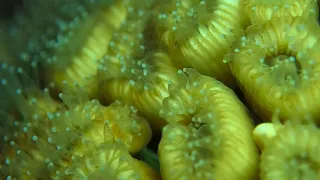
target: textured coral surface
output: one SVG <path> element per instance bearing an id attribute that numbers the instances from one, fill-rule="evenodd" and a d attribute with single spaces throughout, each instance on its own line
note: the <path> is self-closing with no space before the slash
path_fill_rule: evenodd
<path id="1" fill-rule="evenodd" d="M 317 0 L 103 0 L 22 0 L 21 4 L 10 9 L 5 3 L 1 4 L 0 33 L 0 179 L 13 180 L 77 180 L 81 179 L 130 180 L 284 180 L 320 180 L 320 40 L 319 5 Z M 7 11 L 2 11 L 3 7 L 7 7 Z"/>

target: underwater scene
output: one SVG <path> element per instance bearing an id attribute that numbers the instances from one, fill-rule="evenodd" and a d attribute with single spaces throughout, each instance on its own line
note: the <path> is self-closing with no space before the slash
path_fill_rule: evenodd
<path id="1" fill-rule="evenodd" d="M 25 0 L 11 1 L 0 2 L 0 180 L 320 180 L 320 43 L 319 2 L 315 0 Z"/>

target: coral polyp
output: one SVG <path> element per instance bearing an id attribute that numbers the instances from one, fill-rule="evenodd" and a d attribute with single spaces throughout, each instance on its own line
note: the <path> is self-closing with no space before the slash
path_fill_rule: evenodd
<path id="1" fill-rule="evenodd" d="M 129 13 L 128 17 L 116 33 L 114 33 L 110 43 L 109 52 L 106 56 L 102 58 L 99 64 L 99 75 L 103 92 L 102 96 L 106 102 L 111 102 L 115 100 L 120 100 L 128 104 L 135 106 L 149 121 L 153 129 L 159 132 L 161 128 L 165 123 L 163 119 L 159 117 L 158 113 L 163 99 L 168 96 L 168 84 L 176 82 L 177 70 L 172 63 L 170 58 L 165 52 L 158 50 L 147 51 L 146 44 L 147 44 L 147 40 L 143 33 L 145 30 L 147 21 L 150 14 L 147 10 L 136 7 Z"/>
<path id="2" fill-rule="evenodd" d="M 32 5 L 28 4 L 26 12 L 22 12 L 18 17 L 19 23 L 13 25 L 10 32 L 11 36 L 13 36 L 12 41 L 17 37 L 24 36 L 29 33 L 32 36 L 25 40 L 27 47 L 22 47 L 19 54 L 21 54 L 19 58 L 27 64 L 40 64 L 44 69 L 44 80 L 46 84 L 52 83 L 58 92 L 61 91 L 63 81 L 68 81 L 70 84 L 76 82 L 87 89 L 91 96 L 95 95 L 96 88 L 92 85 L 96 83 L 94 77 L 97 71 L 97 60 L 101 58 L 107 51 L 108 45 L 113 32 L 119 27 L 126 14 L 122 3 L 112 3 L 108 1 L 71 1 L 67 3 L 60 1 L 52 1 L 45 3 L 38 1 L 32 2 Z M 52 13 L 41 20 L 39 16 L 46 11 Z M 51 2 L 51 6 L 46 5 Z M 104 36 L 104 40 L 99 38 Z M 31 65 L 25 65 L 26 68 Z M 30 28 L 30 22 L 32 25 Z"/>
<path id="3" fill-rule="evenodd" d="M 231 74 L 228 66 L 223 61 L 223 57 L 230 49 L 232 44 L 238 37 L 249 22 L 246 16 L 240 16 L 240 13 L 244 11 L 243 6 L 243 2 L 239 0 L 231 1 L 220 0 L 214 1 L 192 0 L 181 1 L 179 0 L 174 0 L 158 8 L 155 20 L 157 23 L 158 38 L 169 54 L 177 68 L 181 68 L 188 67 L 197 69 L 203 74 L 212 76 L 228 85 L 233 86 L 235 82 Z"/>
<path id="4" fill-rule="evenodd" d="M 100 145 L 96 148 L 84 155 L 82 159 L 78 162 L 80 167 L 73 174 L 71 180 L 82 179 L 113 179 L 144 180 L 156 180 L 160 179 L 156 172 L 148 166 L 143 162 L 133 158 L 129 155 L 125 148 L 123 144 L 119 143 L 109 144 L 105 143 Z"/>
<path id="5" fill-rule="evenodd" d="M 257 175 L 258 153 L 251 134 L 253 127 L 252 121 L 248 115 L 246 110 L 242 103 L 238 100 L 232 90 L 228 88 L 220 82 L 207 76 L 201 75 L 194 70 L 189 69 L 185 72 L 185 76 L 176 87 L 172 87 L 169 97 L 164 100 L 161 110 L 161 114 L 169 123 L 163 130 L 163 134 L 159 146 L 159 155 L 161 166 L 161 171 L 162 177 L 166 180 L 191 179 L 255 179 Z"/>
<path id="6" fill-rule="evenodd" d="M 318 30 L 320 29 L 319 25 L 313 22 L 309 22 L 303 17 L 288 17 L 277 18 L 260 25 L 253 25 L 246 30 L 246 34 L 235 48 L 234 52 L 230 53 L 226 58 L 230 58 L 230 67 L 251 106 L 260 116 L 264 120 L 269 121 L 272 116 L 276 114 L 282 119 L 287 119 L 293 114 L 306 121 L 313 120 L 317 121 L 320 115 L 317 110 L 320 106 L 319 81 L 319 52 L 316 50 L 320 44 Z"/>
<path id="7" fill-rule="evenodd" d="M 288 16 L 296 17 L 307 16 L 311 17 L 315 20 L 317 18 L 319 9 L 316 7 L 317 1 L 315 0 L 298 0 L 294 1 L 290 0 L 244 0 L 245 8 L 245 10 L 253 24 L 261 24 L 274 18 L 276 18 Z"/>
<path id="8" fill-rule="evenodd" d="M 66 92 L 59 95 L 62 99 L 64 103 L 59 103 L 50 98 L 48 90 L 44 90 L 45 94 L 41 96 L 41 91 L 33 88 L 34 92 L 28 90 L 33 86 L 21 85 L 19 76 L 20 77 L 23 71 L 3 63 L 1 77 L 1 88 L 7 96 L 9 107 L 3 109 L 1 116 L 7 120 L 0 123 L 10 129 L 1 129 L 2 141 L 3 141 L 1 149 L 2 154 L 1 159 L 2 164 L 0 171 L 2 177 L 21 179 L 31 179 L 35 178 L 46 179 L 57 179 L 61 178 L 74 179 L 80 178 L 76 174 L 81 168 L 81 163 L 86 154 L 96 150 L 105 143 L 112 144 L 118 143 L 123 145 L 125 151 L 121 152 L 132 159 L 129 153 L 135 154 L 141 150 L 149 141 L 151 137 L 151 130 L 147 121 L 136 114 L 137 112 L 134 107 L 131 107 L 119 102 L 116 102 L 107 107 L 102 106 L 96 99 L 90 101 L 86 93 L 79 85 L 75 86 L 78 92 L 67 92 L 75 88 L 65 88 Z M 141 170 L 141 174 L 145 174 L 146 165 L 141 165 L 141 168 L 137 167 L 133 172 Z M 11 93 L 15 86 L 20 87 Z M 133 159 L 134 164 L 140 164 Z M 105 166 L 108 166 L 108 162 L 105 162 Z M 21 105 L 18 104 L 17 97 Z M 153 177 L 147 177 L 148 180 Z M 154 171 L 150 168 L 150 172 Z"/>
<path id="9" fill-rule="evenodd" d="M 307 125 L 294 122 L 288 122 L 284 125 L 274 122 L 275 123 L 262 124 L 257 127 L 254 134 L 259 143 L 263 145 L 260 166 L 260 176 L 262 180 L 281 179 L 308 179 L 313 180 L 320 178 L 320 161 L 319 157 L 320 149 L 320 130 L 315 126 L 311 124 Z M 265 136 L 265 133 L 260 133 L 263 131 L 265 132 L 270 131 L 269 136 Z"/>
<path id="10" fill-rule="evenodd" d="M 59 93 L 59 96 L 63 101 L 67 107 L 66 111 L 76 111 L 75 116 L 79 116 L 81 113 L 84 116 L 92 116 L 89 125 L 85 121 L 81 122 L 80 117 L 76 118 L 69 115 L 71 119 L 76 121 L 74 122 L 79 127 L 84 126 L 88 129 L 82 132 L 87 139 L 91 139 L 96 144 L 107 142 L 114 142 L 121 141 L 126 147 L 131 154 L 135 154 L 145 146 L 150 140 L 152 132 L 146 119 L 138 116 L 136 108 L 125 104 L 119 101 L 115 101 L 106 107 L 101 105 L 98 100 L 93 100 L 90 102 L 88 94 L 77 84 L 73 88 L 65 84 L 64 93 Z M 75 94 L 71 94 L 74 93 L 73 89 L 78 89 Z M 71 123 L 71 120 L 66 119 L 65 121 Z M 89 112 L 91 108 L 93 112 Z"/>

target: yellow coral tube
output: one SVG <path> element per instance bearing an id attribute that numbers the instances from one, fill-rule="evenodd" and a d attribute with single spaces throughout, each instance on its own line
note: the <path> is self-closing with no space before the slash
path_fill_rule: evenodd
<path id="1" fill-rule="evenodd" d="M 68 116 L 61 116 L 60 120 L 66 124 L 73 124 L 78 126 L 78 128 L 83 127 L 87 128 L 82 130 L 83 137 L 91 141 L 95 144 L 115 142 L 119 141 L 123 143 L 131 154 L 134 154 L 140 151 L 150 141 L 152 133 L 148 122 L 143 118 L 138 116 L 138 112 L 135 107 L 127 105 L 119 101 L 115 101 L 108 106 L 103 106 L 96 100 L 89 101 L 88 94 L 77 85 L 75 86 L 77 90 L 75 93 L 66 83 L 65 88 L 65 93 L 60 93 L 59 96 L 68 107 Z M 71 117 L 72 113 L 75 117 Z"/>
<path id="2" fill-rule="evenodd" d="M 315 125 L 305 125 L 291 122 L 287 122 L 284 126 L 278 123 L 264 123 L 260 125 L 255 129 L 254 134 L 255 138 L 259 144 L 263 144 L 260 167 L 260 176 L 261 180 L 286 179 L 302 179 L 315 180 L 320 178 L 320 161 L 319 157 L 320 151 L 320 131 Z M 267 131 L 276 132 L 269 136 L 265 136 L 265 133 L 260 133 L 263 131 Z"/>
<path id="3" fill-rule="evenodd" d="M 277 18 L 287 16 L 297 17 L 302 16 L 308 16 L 313 18 L 311 20 L 315 21 L 318 17 L 318 13 L 317 2 L 316 0 L 246 0 L 244 2 L 245 4 L 245 8 L 246 12 L 250 19 L 253 24 L 261 24 L 274 18 Z"/>
<path id="4" fill-rule="evenodd" d="M 42 3 L 41 1 L 31 2 L 26 9 L 28 16 L 17 19 L 25 23 L 23 24 L 14 26 L 13 36 L 18 43 L 24 43 L 24 47 L 17 53 L 22 54 L 20 59 L 28 63 L 28 66 L 39 64 L 43 69 L 41 76 L 44 80 L 45 84 L 53 85 L 57 92 L 61 92 L 64 80 L 70 83 L 76 82 L 87 90 L 90 96 L 96 98 L 97 84 L 95 77 L 98 65 L 97 60 L 101 58 L 107 51 L 110 39 L 115 30 L 119 27 L 126 15 L 126 11 L 123 1 L 114 2 L 108 1 L 93 1 L 89 2 L 83 1 L 70 1 L 66 2 L 57 0 L 59 1 Z M 28 36 L 26 42 L 19 42 L 22 40 L 16 38 L 20 34 L 22 36 Z M 27 26 L 30 32 L 25 34 L 23 32 Z M 31 26 L 27 23 L 24 21 L 30 21 Z"/>
<path id="5" fill-rule="evenodd" d="M 102 59 L 99 65 L 99 78 L 102 82 L 101 84 L 104 100 L 108 103 L 112 102 L 116 100 L 120 100 L 128 104 L 135 106 L 144 117 L 148 119 L 152 128 L 158 133 L 165 123 L 165 122 L 158 114 L 163 99 L 168 96 L 168 85 L 177 81 L 177 69 L 175 69 L 168 55 L 160 50 L 148 50 L 145 42 L 149 41 L 144 35 L 146 24 L 151 12 L 146 8 L 134 7 L 128 17 L 129 17 L 119 30 L 113 37 L 111 41 L 111 45 L 109 49 L 109 53 Z"/>
<path id="6" fill-rule="evenodd" d="M 229 51 L 231 47 L 230 45 L 235 41 L 247 25 L 248 21 L 243 11 L 243 0 L 237 0 L 230 1 L 222 0 L 208 1 L 196 0 L 187 0 L 183 1 L 179 0 L 172 0 L 172 1 L 159 5 L 155 12 L 155 22 L 156 22 L 158 38 L 167 50 L 177 68 L 183 68 L 187 67 L 197 69 L 201 74 L 212 76 L 226 84 L 233 87 L 236 84 L 228 66 L 223 63 L 223 56 Z"/>
<path id="7" fill-rule="evenodd" d="M 76 162 L 77 165 L 73 174 L 68 177 L 75 180 L 80 179 L 86 179 L 90 180 L 101 179 L 109 179 L 120 180 L 124 179 L 129 180 L 160 180 L 159 175 L 155 171 L 145 164 L 131 157 L 124 146 L 120 143 L 109 144 L 101 144 L 96 148 L 89 151 L 84 155 L 82 159 Z"/>
<path id="8" fill-rule="evenodd" d="M 118 74 L 114 73 L 110 76 L 115 78 L 108 78 L 103 81 L 103 88 L 104 96 L 109 102 L 113 100 L 118 99 L 134 106 L 140 111 L 140 113 L 148 119 L 153 129 L 158 132 L 166 122 L 158 115 L 162 100 L 168 96 L 168 85 L 177 82 L 177 70 L 173 68 L 169 57 L 165 53 L 159 52 L 155 52 L 140 60 L 132 60 L 133 65 L 128 63 L 128 67 L 126 65 L 120 66 L 117 69 L 109 70 L 109 74 L 117 70 Z M 128 71 L 121 73 L 121 68 L 129 68 Z M 113 67 L 109 60 L 107 67 Z"/>
<path id="9" fill-rule="evenodd" d="M 280 119 L 286 119 L 294 115 L 305 121 L 318 121 L 320 116 L 318 109 L 320 108 L 319 80 L 320 62 L 318 49 L 320 46 L 320 39 L 319 32 L 320 28 L 318 24 L 302 17 L 282 17 L 269 21 L 262 25 L 255 25 L 248 28 L 246 34 L 238 44 L 232 53 L 225 57 L 230 60 L 230 67 L 245 95 L 247 100 L 255 112 L 265 121 L 270 121 L 271 117 L 275 114 L 279 115 Z"/>
<path id="10" fill-rule="evenodd" d="M 218 81 L 210 77 L 202 75 L 191 69 L 186 71 L 186 77 L 181 80 L 181 84 L 171 89 L 169 97 L 164 100 L 161 110 L 161 115 L 170 123 L 164 127 L 158 151 L 161 168 L 161 173 L 164 180 L 193 179 L 223 179 L 227 180 L 242 179 L 255 179 L 257 175 L 258 165 L 258 152 L 252 136 L 253 124 L 244 106 L 237 98 L 233 91 Z"/>
<path id="11" fill-rule="evenodd" d="M 68 178 L 75 171 L 74 167 L 78 167 L 77 160 L 80 159 L 89 151 L 90 147 L 94 148 L 102 143 L 122 143 L 128 153 L 134 154 L 147 144 L 151 137 L 151 130 L 146 120 L 136 115 L 136 110 L 132 107 L 117 102 L 109 107 L 104 107 L 96 100 L 88 101 L 88 96 L 85 91 L 82 91 L 60 94 L 66 106 L 57 111 L 57 105 L 49 98 L 49 94 L 46 90 L 44 98 L 32 96 L 28 91 L 16 90 L 13 95 L 9 93 L 12 91 L 4 91 L 5 95 L 14 97 L 17 96 L 22 100 L 25 95 L 29 101 L 21 101 L 22 105 L 12 104 L 11 108 L 16 109 L 14 114 L 9 113 L 5 120 L 6 127 L 1 132 L 4 141 L 1 148 L 2 156 L 0 156 L 1 163 L 0 174 L 1 178 L 33 179 Z M 1 87 L 8 87 L 4 80 Z M 14 71 L 9 74 L 14 75 L 18 71 Z M 78 85 L 75 89 L 81 89 Z M 11 81 L 13 85 L 16 82 Z"/>

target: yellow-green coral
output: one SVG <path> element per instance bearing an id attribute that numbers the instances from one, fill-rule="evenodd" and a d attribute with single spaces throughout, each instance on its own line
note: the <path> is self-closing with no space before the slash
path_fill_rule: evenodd
<path id="1" fill-rule="evenodd" d="M 318 63 L 320 57 L 318 51 L 319 25 L 315 18 L 318 14 L 315 0 L 269 0 L 167 0 L 163 2 L 152 0 L 47 0 L 24 0 L 24 6 L 16 12 L 13 20 L 0 29 L 0 48 L 0 137 L 0 179 L 147 179 L 278 179 L 318 179 L 318 126 L 313 122 L 319 122 Z M 260 118 L 269 122 L 272 117 L 282 121 L 259 125 Z M 288 124 L 296 116 L 302 123 Z M 236 93 L 224 86 L 233 87 Z M 254 122 L 257 126 L 253 133 Z M 259 146 L 261 154 L 256 151 Z"/>
<path id="2" fill-rule="evenodd" d="M 189 69 L 185 71 L 185 77 L 181 79 L 179 84 L 171 89 L 170 96 L 163 101 L 163 105 L 161 109 L 161 114 L 170 124 L 165 126 L 159 146 L 159 156 L 160 160 L 162 177 L 166 180 L 190 179 L 245 179 L 249 180 L 257 177 L 258 152 L 253 140 L 251 133 L 253 129 L 253 124 L 244 106 L 236 97 L 232 90 L 228 88 L 220 82 L 212 78 L 200 74 L 194 70 Z"/>
<path id="3" fill-rule="evenodd" d="M 286 124 L 282 125 L 278 122 L 268 123 L 264 123 L 256 127 L 254 131 L 254 136 L 257 142 L 260 146 L 262 152 L 260 166 L 260 176 L 262 180 L 283 179 L 306 179 L 315 180 L 320 178 L 320 161 L 319 157 L 320 151 L 320 129 L 311 124 L 308 125 L 289 120 Z"/>
<path id="4" fill-rule="evenodd" d="M 319 61 L 320 63 L 318 48 L 320 44 L 320 37 L 318 33 L 320 26 L 309 19 L 298 17 L 283 16 L 266 22 L 263 24 L 250 26 L 246 31 L 246 36 L 243 36 L 235 48 L 227 57 L 230 61 L 230 65 L 231 69 L 253 110 L 258 113 L 263 120 L 269 121 L 275 112 L 283 119 L 290 118 L 293 112 L 297 116 L 306 121 L 313 120 L 317 121 L 320 116 L 317 109 L 320 107 L 319 80 Z"/>
<path id="5" fill-rule="evenodd" d="M 235 81 L 228 66 L 223 63 L 223 57 L 230 49 L 232 44 L 238 37 L 249 22 L 245 15 L 239 16 L 244 10 L 243 1 L 241 0 L 228 1 L 222 0 L 209 1 L 199 0 L 186 0 L 182 1 L 178 0 L 172 0 L 159 6 L 154 17 L 156 22 L 158 38 L 167 50 L 175 65 L 179 68 L 189 67 L 197 69 L 203 74 L 212 76 L 230 86 L 235 87 Z"/>
<path id="6" fill-rule="evenodd" d="M 89 101 L 85 92 L 79 86 L 75 86 L 80 90 L 73 94 L 68 92 L 66 87 L 66 93 L 59 96 L 64 100 L 65 108 L 62 103 L 56 102 L 50 98 L 47 90 L 44 91 L 45 95 L 41 97 L 41 91 L 33 88 L 34 92 L 28 90 L 28 86 L 21 86 L 12 93 L 8 92 L 14 89 L 14 84 L 19 85 L 19 74 L 22 74 L 21 70 L 13 67 L 14 66 L 7 67 L 7 63 L 2 65 L 1 87 L 7 95 L 8 102 L 8 106 L 3 113 L 5 120 L 6 129 L 2 129 L 1 134 L 3 138 L 1 161 L 5 163 L 1 164 L 0 173 L 2 177 L 22 179 L 47 179 L 70 178 L 75 179 L 80 178 L 73 173 L 78 172 L 82 165 L 80 162 L 84 160 L 86 154 L 94 153 L 98 147 L 105 143 L 112 147 L 116 142 L 125 147 L 120 151 L 132 159 L 131 166 L 135 166 L 137 160 L 133 160 L 129 153 L 135 154 L 148 143 L 151 137 L 151 130 L 146 120 L 138 116 L 136 110 L 132 107 L 119 102 L 114 103 L 108 107 L 101 106 L 97 100 Z M 141 179 L 152 179 L 152 176 L 143 175 L 146 168 L 145 165 L 140 165 L 132 169 L 132 174 L 137 173 L 141 175 Z M 87 164 L 86 168 L 91 168 L 92 173 L 97 170 Z M 104 166 L 113 166 L 108 160 Z M 111 174 L 106 173 L 105 177 L 111 177 Z M 113 169 L 113 171 L 121 171 L 121 169 Z M 118 166 L 122 166 L 121 159 Z M 153 170 L 149 169 L 150 173 L 152 174 Z M 91 174 L 87 174 L 83 178 Z"/>

